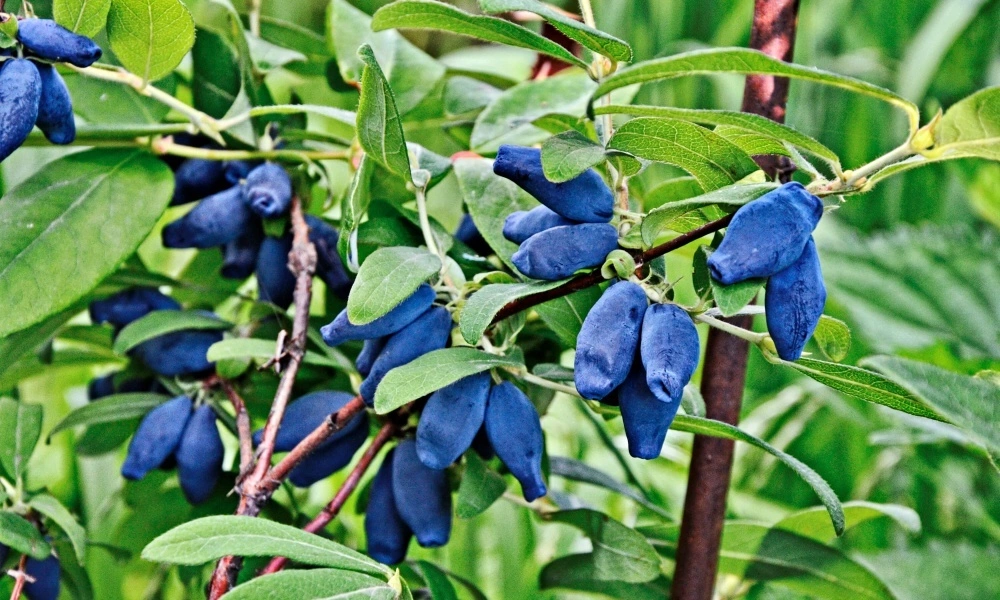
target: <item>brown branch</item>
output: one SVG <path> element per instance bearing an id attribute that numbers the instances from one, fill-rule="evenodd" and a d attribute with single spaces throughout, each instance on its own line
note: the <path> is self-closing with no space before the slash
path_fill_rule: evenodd
<path id="1" fill-rule="evenodd" d="M 670 597 L 674 600 L 710 600 L 713 596 L 717 575 L 721 537 L 724 523 L 733 456 L 734 441 L 695 435 L 676 557 L 676 564 Z M 738 423 L 746 373 L 748 342 L 713 328 L 709 332 L 703 369 L 701 389 L 706 405 L 706 417 L 732 424 Z M 750 46 L 781 60 L 791 61 L 794 43 L 799 0 L 756 0 Z M 753 75 L 746 78 L 743 111 L 764 116 L 783 123 L 788 92 L 788 79 Z M 764 171 L 787 182 L 793 168 L 785 157 L 758 156 L 754 158 Z M 753 317 L 743 316 L 727 320 L 733 324 L 749 330 Z"/>
<path id="2" fill-rule="evenodd" d="M 358 463 L 348 476 L 335 495 L 316 517 L 302 528 L 307 532 L 315 533 L 326 527 L 338 514 L 350 496 L 356 489 L 362 478 L 381 449 L 398 431 L 400 427 L 397 421 L 390 421 L 383 426 L 369 444 Z M 270 562 L 260 573 L 267 574 L 275 573 L 283 569 L 289 560 L 284 557 L 275 557 Z"/>
<path id="3" fill-rule="evenodd" d="M 253 451 L 251 425 L 248 412 L 244 401 L 231 383 L 227 380 L 220 378 L 218 381 L 233 406 L 236 416 L 236 423 L 239 442 L 240 458 L 240 477 L 246 476 L 253 460 Z"/>
<path id="4" fill-rule="evenodd" d="M 25 572 L 26 570 L 26 564 L 28 559 L 28 555 L 22 555 L 20 559 L 16 570 L 9 572 L 15 581 L 11 595 L 9 600 L 18 600 L 21 596 L 24 587 L 29 581 L 34 582 L 35 580 Z"/>

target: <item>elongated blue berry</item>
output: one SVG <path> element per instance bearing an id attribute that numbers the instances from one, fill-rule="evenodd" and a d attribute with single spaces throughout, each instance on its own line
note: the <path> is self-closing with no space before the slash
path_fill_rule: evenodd
<path id="1" fill-rule="evenodd" d="M 266 163 L 253 169 L 246 177 L 246 182 L 244 188 L 244 200 L 250 209 L 259 216 L 263 218 L 274 218 L 287 213 L 291 204 L 292 192 L 292 182 L 283 167 L 273 163 Z"/>
<path id="2" fill-rule="evenodd" d="M 741 207 L 734 216 L 719 247 L 708 259 L 708 265 L 712 278 L 724 285 L 730 285 L 747 279 L 768 277 L 782 270 L 798 258 L 823 214 L 822 202 L 797 182 L 791 182 Z"/>
<path id="3" fill-rule="evenodd" d="M 275 451 L 280 452 L 290 451 L 332 414 L 337 412 L 350 402 L 354 396 L 347 392 L 328 390 L 323 390 L 304 395 L 289 404 L 275 440 Z M 367 432 L 367 414 L 361 412 L 361 416 L 354 418 L 341 429 L 330 436 L 321 447 L 346 436 L 356 429 L 362 429 Z M 264 430 L 258 430 L 253 437 L 254 445 L 260 445 Z"/>
<path id="4" fill-rule="evenodd" d="M 251 219 L 247 227 L 237 238 L 223 246 L 223 261 L 220 272 L 224 278 L 242 280 L 250 276 L 256 268 L 258 255 L 265 236 L 259 219 Z"/>
<path id="5" fill-rule="evenodd" d="M 351 288 L 351 280 L 342 262 L 337 249 L 339 238 L 338 232 L 324 220 L 307 214 L 305 219 L 309 227 L 309 237 L 315 248 L 317 256 L 316 274 L 334 294 L 343 299 L 347 298 Z"/>
<path id="6" fill-rule="evenodd" d="M 690 380 L 699 363 L 700 345 L 697 331 L 689 315 L 678 306 L 673 304 L 653 304 L 647 308 L 643 321 L 640 346 L 642 362 L 647 374 L 647 382 L 654 395 L 662 402 L 680 402 L 684 387 Z"/>
<path id="7" fill-rule="evenodd" d="M 88 400 L 92 401 L 115 394 L 126 393 L 134 393 L 153 390 L 159 384 L 151 377 L 133 377 L 121 379 L 121 372 L 114 372 L 106 375 L 92 379 L 88 385 Z"/>
<path id="8" fill-rule="evenodd" d="M 490 460 L 496 455 L 489 440 L 485 425 L 485 412 L 484 414 L 484 423 L 479 430 L 473 440 L 471 447 L 479 456 L 485 460 Z"/>
<path id="9" fill-rule="evenodd" d="M 487 256 L 494 253 L 479 231 L 470 215 L 466 213 L 462 217 L 454 234 L 455 239 L 460 241 L 477 253 L 483 256 Z"/>
<path id="10" fill-rule="evenodd" d="M 388 336 L 365 340 L 361 351 L 356 360 L 356 367 L 359 374 L 365 377 L 369 374 L 376 359 L 388 340 Z"/>
<path id="11" fill-rule="evenodd" d="M 276 305 L 282 309 L 287 309 L 293 302 L 296 279 L 288 266 L 289 254 L 291 250 L 293 241 L 291 234 L 287 234 L 281 238 L 265 237 L 259 249 L 255 273 L 257 278 L 259 299 L 263 302 L 269 302 Z"/>
<path id="12" fill-rule="evenodd" d="M 427 353 L 445 347 L 450 337 L 452 322 L 449 312 L 444 307 L 432 307 L 402 330 L 392 335 L 374 363 L 370 373 L 362 383 L 360 391 L 365 403 L 372 407 L 377 386 L 391 369 L 406 364 Z"/>
<path id="13" fill-rule="evenodd" d="M 152 409 L 142 420 L 129 445 L 126 458 L 122 466 L 121 473 L 126 479 L 135 480 L 141 479 L 150 471 L 159 467 L 176 450 L 192 411 L 192 400 L 186 396 L 178 396 Z"/>
<path id="14" fill-rule="evenodd" d="M 28 600 L 57 600 L 60 593 L 60 581 L 61 567 L 59 559 L 53 554 L 43 560 L 38 560 L 30 557 L 26 563 L 25 571 L 34 581 L 25 584 L 23 591 Z"/>
<path id="15" fill-rule="evenodd" d="M 493 387 L 489 395 L 485 417 L 485 423 L 489 442 L 496 454 L 507 468 L 521 484 L 524 498 L 528 501 L 532 501 L 546 494 L 547 490 L 541 467 L 544 450 L 544 441 L 539 416 L 534 406 L 524 393 L 510 382 L 504 382 Z"/>
<path id="16" fill-rule="evenodd" d="M 653 459 L 660 455 L 667 431 L 679 409 L 681 402 L 663 402 L 652 393 L 647 382 L 647 374 L 640 358 L 636 357 L 628 376 L 617 392 L 617 396 L 625 430 L 630 456 L 643 459 Z"/>
<path id="17" fill-rule="evenodd" d="M 246 180 L 252 170 L 262 163 L 258 161 L 251 161 L 235 160 L 224 162 L 225 178 L 229 185 L 236 185 Z"/>
<path id="18" fill-rule="evenodd" d="M 142 343 L 136 347 L 129 353 L 138 358 L 157 374 L 168 377 L 203 374 L 214 370 L 214 363 L 207 360 L 207 352 L 209 347 L 223 339 L 223 332 L 214 330 L 183 330 L 162 335 Z"/>
<path id="19" fill-rule="evenodd" d="M 181 218 L 167 225 L 162 231 L 162 242 L 166 248 L 208 248 L 223 245 L 236 239 L 251 223 L 251 213 L 242 200 L 242 194 L 239 187 L 234 187 L 208 197 L 200 201 L 197 206 Z"/>
<path id="20" fill-rule="evenodd" d="M 639 342 L 640 331 L 647 304 L 646 294 L 640 286 L 628 281 L 619 281 L 608 288 L 587 315 L 578 335 L 574 366 L 574 377 L 577 390 L 584 398 L 601 399 L 608 395 L 625 380 L 631 366 L 631 362 Z"/>
<path id="21" fill-rule="evenodd" d="M 216 414 L 210 406 L 202 405 L 193 412 L 185 428 L 176 452 L 176 456 L 179 480 L 183 493 L 190 503 L 199 504 L 208 499 L 215 486 L 222 471 L 222 466 L 225 450 L 216 423 Z"/>
<path id="22" fill-rule="evenodd" d="M 367 339 L 386 336 L 399 331 L 411 323 L 431 306 L 436 296 L 430 285 L 422 284 L 417 290 L 386 314 L 364 325 L 355 325 L 350 322 L 346 309 L 340 312 L 334 320 L 321 328 L 321 333 L 326 344 L 332 347 L 337 346 L 347 341 Z"/>
<path id="23" fill-rule="evenodd" d="M 224 162 L 201 159 L 189 159 L 184 161 L 177 167 L 174 177 L 175 186 L 170 206 L 180 205 L 200 200 L 229 189 L 233 186 L 226 180 Z"/>
<path id="24" fill-rule="evenodd" d="M 518 211 L 511 214 L 504 220 L 503 233 L 504 237 L 514 243 L 521 244 L 533 235 L 554 227 L 578 224 L 578 223 L 564 217 L 545 206 L 540 206 L 528 211 Z"/>
<path id="25" fill-rule="evenodd" d="M 71 97 L 62 77 L 52 65 L 46 64 L 35 64 L 41 79 L 41 93 L 37 118 L 35 123 L 49 141 L 55 144 L 65 145 L 71 143 L 75 140 L 76 130 Z"/>
<path id="26" fill-rule="evenodd" d="M 89 312 L 91 320 L 94 324 L 108 323 L 117 328 L 121 328 L 155 310 L 177 310 L 181 308 L 179 303 L 154 288 L 138 287 L 128 289 L 103 299 L 92 302 L 89 306 Z"/>
<path id="27" fill-rule="evenodd" d="M 492 381 L 490 374 L 486 372 L 466 377 L 436 391 L 431 395 L 420 416 L 416 437 L 416 449 L 421 462 L 429 468 L 445 469 L 461 456 L 470 446 L 477 433 L 483 425 L 487 399 Z"/>
<path id="28" fill-rule="evenodd" d="M 618 232 L 612 225 L 587 223 L 578 225 L 560 226 L 540 232 L 527 239 L 510 259 L 520 272 L 531 278 L 545 280 L 556 280 L 569 277 L 577 270 L 594 267 L 601 265 L 609 253 L 618 247 Z"/>
<path id="29" fill-rule="evenodd" d="M 595 169 L 589 169 L 575 178 L 563 183 L 553 183 L 546 178 L 542 170 L 541 153 L 539 149 L 507 145 L 503 145 L 498 150 L 493 168 L 495 173 L 512 181 L 536 198 L 540 202 L 566 218 L 585 223 L 608 223 L 613 216 L 614 200 L 612 192 Z"/>
<path id="30" fill-rule="evenodd" d="M 373 559 L 388 565 L 394 565 L 402 562 L 405 558 L 412 535 L 412 531 L 402 518 L 396 506 L 393 489 L 393 474 L 394 450 L 389 450 L 372 483 L 364 523 L 367 542 L 367 552 Z"/>
<path id="31" fill-rule="evenodd" d="M 337 438 L 325 444 L 301 461 L 289 475 L 289 482 L 298 487 L 308 487 L 319 481 L 324 479 L 348 465 L 367 438 L 369 431 L 367 414 L 363 413 L 359 416 L 354 418 L 348 428 L 339 432 Z"/>
<path id="32" fill-rule="evenodd" d="M 87 37 L 72 32 L 52 20 L 31 18 L 19 21 L 17 37 L 27 51 L 40 58 L 57 62 L 66 62 L 78 67 L 89 67 L 102 56 L 102 50 L 94 41 Z"/>
<path id="33" fill-rule="evenodd" d="M 642 356 L 642 363 L 646 371 L 646 381 L 656 397 L 662 402 L 680 402 L 684 389 L 697 368 L 700 349 L 697 330 L 687 313 L 680 307 L 675 304 L 651 304 L 642 320 L 642 340 L 639 344 Z"/>
<path id="34" fill-rule="evenodd" d="M 793 361 L 799 358 L 806 343 L 815 330 L 824 309 L 826 298 L 826 290 L 822 275 L 819 258 L 813 241 L 810 237 L 799 259 L 767 280 L 765 302 L 767 328 L 779 355 L 784 360 Z"/>
<path id="35" fill-rule="evenodd" d="M 0 567 L 5 562 L 9 554 L 9 549 L 5 544 L 0 543 Z"/>
<path id="36" fill-rule="evenodd" d="M 42 89 L 41 77 L 35 65 L 30 61 L 22 59 L 9 59 L 0 64 L 0 163 L 24 143 L 32 129 L 37 118 Z"/>
<path id="37" fill-rule="evenodd" d="M 447 472 L 426 467 L 418 458 L 415 441 L 409 438 L 400 442 L 395 451 L 393 462 L 393 493 L 398 511 L 403 520 L 413 532 L 419 544 L 424 547 L 438 547 L 446 544 L 450 536 L 452 521 L 452 509 L 451 494 Z"/>

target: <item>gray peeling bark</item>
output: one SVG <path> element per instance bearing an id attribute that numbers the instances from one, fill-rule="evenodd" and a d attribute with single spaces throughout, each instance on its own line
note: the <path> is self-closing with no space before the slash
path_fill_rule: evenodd
<path id="1" fill-rule="evenodd" d="M 719 438 L 695 436 L 671 593 L 671 600 L 711 600 L 718 570 L 719 552 L 732 466 L 734 442 Z M 748 354 L 748 343 L 714 328 L 709 331 L 701 388 L 706 404 L 706 417 L 733 424 L 738 422 L 745 379 Z M 755 0 L 750 46 L 785 61 L 792 60 L 799 4 L 799 0 Z M 747 76 L 742 111 L 767 117 L 778 122 L 784 122 L 789 83 L 788 79 L 765 76 Z M 768 156 L 754 157 L 762 169 L 786 182 L 794 169 L 786 157 Z M 731 323 L 743 328 L 750 328 L 752 316 L 730 319 Z"/>

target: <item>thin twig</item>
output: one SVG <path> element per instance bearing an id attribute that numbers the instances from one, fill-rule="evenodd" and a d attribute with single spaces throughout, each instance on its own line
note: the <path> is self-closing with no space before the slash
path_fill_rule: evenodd
<path id="1" fill-rule="evenodd" d="M 350 155 L 349 150 L 302 150 L 298 149 L 254 150 L 231 150 L 212 148 L 202 148 L 178 144 L 169 138 L 165 137 L 153 142 L 152 149 L 155 153 L 190 158 L 221 161 L 230 160 L 282 160 L 292 162 L 305 162 L 311 160 L 346 160 Z"/>
<path id="2" fill-rule="evenodd" d="M 16 580 L 9 600 L 19 600 L 25 585 L 30 582 L 34 583 L 35 579 L 26 573 L 26 566 L 28 555 L 22 555 L 19 561 L 17 569 L 8 573 Z"/>
<path id="3" fill-rule="evenodd" d="M 228 380 L 220 379 L 219 383 L 229 399 L 235 411 L 240 453 L 240 475 L 246 475 L 253 459 L 253 451 L 251 427 L 249 416 L 244 400 Z"/>

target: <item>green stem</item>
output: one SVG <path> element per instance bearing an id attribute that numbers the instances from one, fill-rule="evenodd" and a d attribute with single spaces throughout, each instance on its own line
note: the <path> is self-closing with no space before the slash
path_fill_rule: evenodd
<path id="1" fill-rule="evenodd" d="M 81 146 L 127 146 L 145 145 L 144 141 L 136 139 L 165 135 L 170 135 L 190 130 L 190 123 L 168 123 L 162 124 L 120 126 L 103 126 L 83 125 L 77 128 L 74 145 Z M 25 146 L 51 146 L 40 131 L 35 130 L 31 133 L 25 142 Z"/>
<path id="2" fill-rule="evenodd" d="M 546 379 L 527 372 L 516 372 L 517 377 L 529 383 L 545 388 L 577 397 L 581 397 L 575 386 L 556 383 Z"/>
<path id="3" fill-rule="evenodd" d="M 768 337 L 766 333 L 756 333 L 715 318 L 702 313 L 703 314 L 694 315 L 694 319 L 739 338 L 754 344 L 758 344 Z"/>
<path id="4" fill-rule="evenodd" d="M 415 193 L 420 225 L 424 240 L 428 250 L 439 257 L 442 263 L 442 271 L 446 268 L 445 263 L 445 256 L 440 250 L 433 235 L 428 215 L 426 199 L 426 193 L 424 188 L 418 187 Z"/>
<path id="5" fill-rule="evenodd" d="M 271 160 L 279 160 L 291 162 L 305 162 L 311 160 L 345 160 L 349 158 L 349 151 L 344 150 L 328 151 L 293 150 L 229 150 L 192 147 L 175 143 L 168 139 L 164 138 L 153 142 L 153 148 L 156 153 L 192 158 L 211 160 L 252 160 L 256 159 Z"/>

